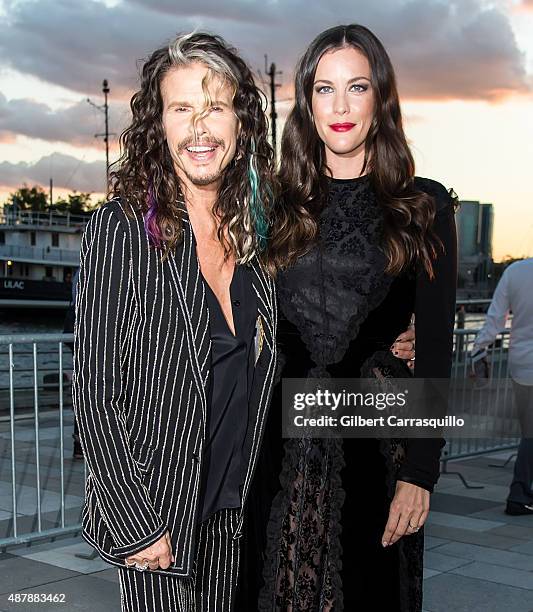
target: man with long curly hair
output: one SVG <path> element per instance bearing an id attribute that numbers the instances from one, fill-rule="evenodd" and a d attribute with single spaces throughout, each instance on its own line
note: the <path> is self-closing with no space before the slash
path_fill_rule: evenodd
<path id="1" fill-rule="evenodd" d="M 267 141 L 267 126 L 260 93 L 250 71 L 234 49 L 217 36 L 195 33 L 178 36 L 171 44 L 155 51 L 143 66 L 140 90 L 131 98 L 132 122 L 121 137 L 122 155 L 112 176 L 112 199 L 94 213 L 83 236 L 75 324 L 74 406 L 88 471 L 83 519 L 83 536 L 107 562 L 119 567 L 122 611 L 231 611 L 238 573 L 239 543 L 248 493 L 261 442 L 276 364 L 275 336 L 276 316 L 274 284 L 263 263 L 271 205 L 273 153 Z"/>

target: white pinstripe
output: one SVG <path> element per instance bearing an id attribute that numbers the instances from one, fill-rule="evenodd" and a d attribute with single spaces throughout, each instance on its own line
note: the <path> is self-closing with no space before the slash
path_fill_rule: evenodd
<path id="1" fill-rule="evenodd" d="M 239 516 L 237 509 L 226 509 L 216 513 L 200 526 L 197 556 L 193 577 L 167 576 L 148 571 L 143 572 L 133 569 L 118 569 L 122 612 L 232 612 L 237 580 L 233 577 L 238 575 L 239 543 L 231 537 Z M 213 564 L 215 557 L 217 562 Z"/>

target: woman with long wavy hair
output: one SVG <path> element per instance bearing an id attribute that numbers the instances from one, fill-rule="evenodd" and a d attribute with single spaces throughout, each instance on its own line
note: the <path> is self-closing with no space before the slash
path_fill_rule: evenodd
<path id="1" fill-rule="evenodd" d="M 456 278 L 455 198 L 439 182 L 415 177 L 414 162 L 404 134 L 394 71 L 386 50 L 373 33 L 360 25 L 336 26 L 320 34 L 307 49 L 296 69 L 295 102 L 283 132 L 280 174 L 281 191 L 269 253 L 270 264 L 280 269 L 277 279 L 279 305 L 278 344 L 282 378 L 367 378 L 376 375 L 407 377 L 410 371 L 388 351 L 396 336 L 408 326 L 412 313 L 416 315 L 417 350 L 414 377 L 450 378 Z M 254 573 L 253 542 L 266 543 L 259 606 L 260 611 L 380 610 L 418 612 L 422 605 L 423 534 L 433 488 L 438 478 L 442 438 L 287 439 L 283 447 L 280 439 L 281 387 L 277 385 L 262 460 L 254 486 L 255 513 L 249 517 L 243 572 L 248 572 L 248 609 L 253 609 L 254 590 L 261 582 Z"/>

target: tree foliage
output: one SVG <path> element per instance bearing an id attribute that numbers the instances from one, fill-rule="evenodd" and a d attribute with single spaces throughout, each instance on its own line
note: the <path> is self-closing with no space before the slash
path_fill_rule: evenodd
<path id="1" fill-rule="evenodd" d="M 24 184 L 23 186 L 8 196 L 7 204 L 12 205 L 19 210 L 26 211 L 45 212 L 48 208 L 47 194 L 42 187 L 35 185 L 31 188 Z"/>
<path id="2" fill-rule="evenodd" d="M 73 214 L 79 214 L 87 211 L 93 208 L 93 205 L 90 198 L 91 194 L 89 193 L 79 193 L 75 192 L 68 194 L 67 199 L 63 198 L 57 199 L 52 206 L 51 209 L 59 212 L 69 212 Z"/>
<path id="3" fill-rule="evenodd" d="M 20 211 L 48 212 L 51 211 L 61 213 L 81 214 L 92 210 L 96 207 L 91 200 L 91 194 L 83 192 L 79 193 L 74 191 L 65 197 L 58 197 L 52 205 L 50 205 L 48 195 L 42 187 L 38 185 L 30 187 L 24 185 L 9 195 L 6 204 L 12 206 Z"/>

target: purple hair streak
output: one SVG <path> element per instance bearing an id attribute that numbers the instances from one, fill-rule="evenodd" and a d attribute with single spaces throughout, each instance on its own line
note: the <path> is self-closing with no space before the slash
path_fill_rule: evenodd
<path id="1" fill-rule="evenodd" d="M 157 248 L 162 248 L 164 243 L 162 233 L 157 221 L 157 203 L 152 186 L 149 185 L 147 199 L 148 209 L 144 216 L 144 227 L 151 245 Z"/>

